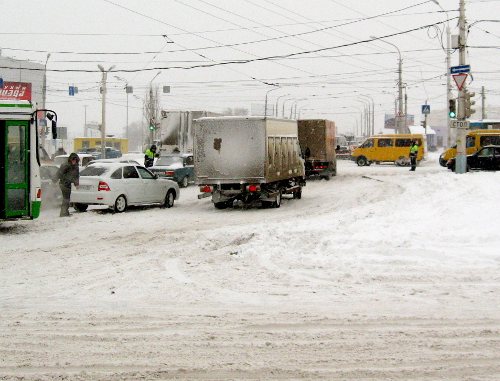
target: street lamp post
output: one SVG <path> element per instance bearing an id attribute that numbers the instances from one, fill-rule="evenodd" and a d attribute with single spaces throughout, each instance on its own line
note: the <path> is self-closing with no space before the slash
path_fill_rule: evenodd
<path id="1" fill-rule="evenodd" d="M 276 101 L 275 112 L 277 118 L 278 116 L 278 102 L 280 98 L 290 95 L 291 94 L 284 94 L 286 95 L 279 96 Z"/>
<path id="2" fill-rule="evenodd" d="M 47 67 L 48 61 L 51 55 L 49 52 L 46 57 L 46 60 L 44 68 L 43 87 L 42 95 L 43 103 L 43 109 L 46 109 L 46 102 L 47 82 Z M 41 139 L 41 144 L 45 149 L 45 142 L 46 132 L 45 125 L 40 137 Z M 38 119 L 38 114 L 37 117 Z"/>
<path id="3" fill-rule="evenodd" d="M 378 38 L 373 36 L 371 37 L 391 45 L 397 49 L 399 55 L 398 74 L 398 111 L 396 116 L 395 114 L 396 122 L 396 133 L 402 133 L 401 120 L 403 114 L 406 120 L 406 115 L 404 115 L 403 109 L 403 93 L 402 70 L 402 60 L 401 53 L 398 47 L 394 44 L 384 40 Z"/>
<path id="4" fill-rule="evenodd" d="M 276 87 L 266 92 L 265 99 L 264 117 L 267 117 L 267 110 L 268 98 L 268 94 L 273 91 L 280 89 L 282 87 L 280 87 L 276 85 L 272 85 Z M 273 117 L 274 115 L 274 110 L 273 112 Z"/>
<path id="5" fill-rule="evenodd" d="M 374 127 L 374 106 L 375 106 L 373 98 L 367 95 L 361 94 L 359 95 L 365 97 L 366 97 L 370 99 L 372 103 L 371 117 L 370 126 L 370 131 L 369 135 L 373 135 L 375 130 Z"/>
<path id="6" fill-rule="evenodd" d="M 106 89 L 107 73 L 111 71 L 116 65 L 111 66 L 108 70 L 105 70 L 102 65 L 98 64 L 98 68 L 101 70 L 102 74 L 102 112 L 101 135 L 101 158 L 104 159 L 105 157 L 105 150 L 106 130 Z"/>
<path id="7" fill-rule="evenodd" d="M 154 125 L 152 126 L 156 127 L 156 110 L 154 102 L 152 83 L 156 77 L 160 74 L 161 74 L 161 71 L 158 71 L 158 72 L 153 78 L 150 82 L 149 87 L 149 94 L 150 92 L 149 103 L 150 101 L 149 108 L 150 112 L 149 113 L 150 120 L 148 121 Z M 153 144 L 154 138 L 154 129 L 150 129 L 150 143 Z"/>
<path id="8" fill-rule="evenodd" d="M 129 86 L 128 81 L 124 79 L 117 76 L 115 76 L 115 78 L 121 81 L 124 81 L 125 83 L 125 88 L 127 97 L 126 102 L 126 127 L 125 138 L 128 139 L 129 118 L 129 95 L 130 91 L 129 90 Z"/>

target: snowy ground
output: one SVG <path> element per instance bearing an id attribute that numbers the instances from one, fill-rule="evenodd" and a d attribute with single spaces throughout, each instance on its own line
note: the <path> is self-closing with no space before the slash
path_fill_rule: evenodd
<path id="1" fill-rule="evenodd" d="M 391 165 L 360 167 L 349 161 L 340 161 L 338 176 L 329 181 L 309 181 L 300 200 L 285 200 L 280 209 L 236 208 L 216 211 L 209 199 L 197 200 L 198 187 L 182 188 L 180 199 L 172 209 L 135 209 L 119 215 L 95 210 L 60 219 L 56 209 L 46 209 L 38 220 L 0 224 L 1 244 L 0 269 L 0 380 L 433 380 L 500 381 L 500 263 L 499 204 L 500 173 L 473 172 L 457 176 L 438 165 L 436 154 L 413 171 Z"/>

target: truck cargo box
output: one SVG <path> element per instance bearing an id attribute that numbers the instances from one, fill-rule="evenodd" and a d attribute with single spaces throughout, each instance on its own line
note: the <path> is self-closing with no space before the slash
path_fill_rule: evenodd
<path id="1" fill-rule="evenodd" d="M 298 120 L 298 134 L 300 145 L 304 154 L 306 162 L 306 174 L 309 176 L 316 175 L 328 179 L 332 175 L 336 175 L 336 150 L 337 146 L 336 141 L 336 133 L 335 122 L 322 119 L 309 119 L 307 120 Z"/>
<path id="2" fill-rule="evenodd" d="M 206 117 L 194 120 L 195 135 L 194 140 L 194 161 L 195 175 L 197 183 L 205 186 L 218 185 L 218 187 L 207 187 L 206 193 L 211 191 L 215 205 L 220 204 L 220 200 L 246 199 L 252 198 L 265 199 L 274 197 L 278 193 L 297 193 L 305 183 L 305 169 L 298 142 L 297 127 L 296 121 L 259 117 Z M 247 188 L 254 190 L 250 193 Z"/>

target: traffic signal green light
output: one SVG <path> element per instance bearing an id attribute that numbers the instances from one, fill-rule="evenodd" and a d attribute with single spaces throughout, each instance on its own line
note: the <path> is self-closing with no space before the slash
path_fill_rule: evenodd
<path id="1" fill-rule="evenodd" d="M 456 109 L 456 99 L 450 99 L 449 102 L 449 117 L 452 118 L 456 118 L 457 114 Z"/>
<path id="2" fill-rule="evenodd" d="M 150 130 L 154 130 L 154 126 L 152 125 L 150 125 L 149 128 Z"/>

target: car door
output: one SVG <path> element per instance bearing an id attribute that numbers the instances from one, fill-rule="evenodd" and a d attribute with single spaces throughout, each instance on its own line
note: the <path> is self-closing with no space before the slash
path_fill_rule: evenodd
<path id="1" fill-rule="evenodd" d="M 150 171 L 143 167 L 139 166 L 138 165 L 137 169 L 141 177 L 143 188 L 143 193 L 144 197 L 143 202 L 146 203 L 154 203 L 163 201 L 166 194 L 163 187 L 162 188 L 163 181 L 157 179 Z"/>
<path id="2" fill-rule="evenodd" d="M 495 147 L 494 152 L 493 164 L 493 168 L 491 169 L 500 170 L 500 147 Z"/>
<path id="3" fill-rule="evenodd" d="M 144 188 L 143 181 L 138 172 L 135 166 L 132 165 L 128 166 L 123 166 L 123 182 L 125 187 L 127 200 L 129 205 L 143 202 L 144 198 Z"/>
<path id="4" fill-rule="evenodd" d="M 492 169 L 493 163 L 493 147 L 484 147 L 477 153 L 476 158 L 477 163 L 476 163 L 475 167 L 482 169 Z"/>

